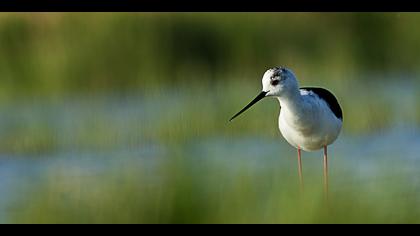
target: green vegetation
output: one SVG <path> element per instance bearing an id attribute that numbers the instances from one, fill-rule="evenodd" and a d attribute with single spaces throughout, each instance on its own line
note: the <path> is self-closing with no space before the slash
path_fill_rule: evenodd
<path id="1" fill-rule="evenodd" d="M 152 89 L 171 88 L 181 86 L 199 85 L 210 89 L 215 81 L 225 82 L 227 77 L 255 83 L 267 67 L 278 65 L 287 65 L 293 68 L 304 83 L 331 81 L 363 80 L 372 75 L 385 79 L 393 79 L 395 75 L 401 77 L 417 75 L 419 71 L 420 55 L 413 53 L 419 50 L 420 31 L 416 28 L 420 15 L 413 13 L 246 13 L 113 13 L 32 13 L 6 13 L 1 15 L 0 30 L 0 75 L 2 79 L 1 94 L 3 98 L 42 95 L 57 97 L 79 93 L 113 92 L 125 94 L 129 91 L 143 93 Z"/>
<path id="2" fill-rule="evenodd" d="M 302 195 L 299 191 L 297 176 L 288 171 L 286 166 L 282 167 L 280 161 L 274 162 L 276 166 L 260 169 L 243 160 L 234 167 L 225 165 L 220 161 L 191 158 L 175 157 L 170 159 L 160 160 L 158 165 L 123 165 L 108 172 L 91 174 L 74 167 L 61 166 L 48 175 L 41 186 L 32 187 L 34 193 L 25 201 L 19 202 L 10 221 L 21 223 L 419 223 L 420 210 L 418 192 L 406 184 L 411 178 L 400 173 L 398 178 L 389 174 L 380 174 L 375 178 L 367 179 L 350 175 L 345 172 L 332 171 L 331 191 L 327 205 L 322 190 L 321 176 L 313 171 L 307 171 L 305 177 L 306 186 Z M 283 155 L 278 158 L 288 158 Z"/>
<path id="3" fill-rule="evenodd" d="M 1 13 L 0 18 L 0 150 L 0 177 L 16 189 L 12 196 L 0 195 L 6 205 L 0 201 L 0 221 L 23 223 L 346 223 L 420 223 L 419 188 L 416 157 L 420 120 L 420 79 L 420 32 L 418 25 L 420 14 L 408 13 L 92 13 Z M 304 153 L 305 193 L 301 195 L 297 186 L 295 152 L 281 137 L 277 128 L 278 104 L 274 99 L 267 99 L 251 109 L 246 115 L 229 124 L 228 119 L 261 90 L 261 76 L 267 68 L 284 64 L 295 71 L 302 86 L 325 86 L 337 95 L 344 112 L 344 130 L 332 152 L 330 201 L 328 207 L 323 198 L 321 168 L 317 154 Z M 9 172 L 1 172 L 3 166 L 21 174 L 16 178 Z M 32 165 L 44 167 L 41 171 Z"/>

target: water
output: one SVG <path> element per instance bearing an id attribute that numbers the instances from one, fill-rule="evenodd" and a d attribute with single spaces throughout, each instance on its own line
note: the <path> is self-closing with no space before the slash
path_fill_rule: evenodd
<path id="1" fill-rule="evenodd" d="M 60 196 L 60 191 L 68 192 L 63 195 L 63 202 L 70 201 L 67 196 L 87 188 L 93 187 L 107 176 L 113 176 L 112 183 L 126 183 L 117 179 L 128 171 L 139 174 L 140 177 L 128 177 L 134 180 L 141 178 L 141 183 L 150 183 L 159 186 L 161 179 L 170 176 L 162 170 L 162 166 L 171 166 L 171 160 L 183 159 L 182 168 L 171 171 L 188 170 L 185 174 L 187 179 L 197 179 L 196 188 L 204 192 L 221 191 L 239 176 L 263 177 L 257 183 L 262 186 L 276 174 L 294 177 L 283 181 L 294 181 L 297 172 L 296 151 L 277 133 L 273 136 L 250 132 L 246 135 L 230 133 L 235 126 L 219 128 L 219 132 L 204 132 L 204 126 L 194 126 L 197 131 L 191 132 L 189 124 L 168 124 L 168 115 L 175 113 L 188 121 L 188 116 L 176 112 L 189 110 L 191 98 L 187 96 L 171 96 L 171 99 L 163 98 L 159 99 L 142 97 L 85 99 L 57 102 L 37 101 L 6 106 L 0 110 L 0 137 L 3 143 L 0 161 L 0 222 L 14 222 L 15 216 L 28 210 L 21 202 L 31 203 L 33 194 L 45 194 L 46 205 L 50 196 Z M 331 188 L 331 192 L 339 192 L 353 187 L 384 182 L 395 184 L 396 179 L 403 179 L 406 188 L 416 193 L 414 198 L 420 196 L 420 175 L 416 169 L 420 164 L 420 129 L 413 123 L 394 121 L 391 126 L 371 132 L 356 134 L 345 129 L 337 141 L 329 147 Z M 322 152 L 303 153 L 304 174 L 308 183 L 322 183 Z M 172 139 L 156 135 L 162 124 L 169 129 L 173 129 L 164 134 L 174 135 Z M 56 192 L 53 188 L 44 193 L 45 183 L 64 187 Z M 207 180 L 213 181 L 210 187 L 204 186 Z M 395 116 L 397 121 L 405 117 Z M 267 185 L 263 192 L 272 188 Z M 342 176 L 352 176 L 351 180 Z M 205 112 L 217 112 L 215 109 Z M 410 100 L 409 95 L 404 98 Z"/>

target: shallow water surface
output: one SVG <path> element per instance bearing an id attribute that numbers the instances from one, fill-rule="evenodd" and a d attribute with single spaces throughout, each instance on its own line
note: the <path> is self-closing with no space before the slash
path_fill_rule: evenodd
<path id="1" fill-rule="evenodd" d="M 45 213 L 39 212 L 36 206 L 55 209 L 72 203 L 87 204 L 88 210 L 96 204 L 94 199 L 105 194 L 110 202 L 125 198 L 125 194 L 139 196 L 136 201 L 142 204 L 162 195 L 173 195 L 174 199 L 157 203 L 148 210 L 154 212 L 157 222 L 167 218 L 169 213 L 181 209 L 198 209 L 212 204 L 221 208 L 218 213 L 207 210 L 209 216 L 227 211 L 224 215 L 234 214 L 232 209 L 221 206 L 218 199 L 233 198 L 238 194 L 246 200 L 251 189 L 260 189 L 256 203 L 258 213 L 250 216 L 262 219 L 271 214 L 268 206 L 262 206 L 269 196 L 278 192 L 295 191 L 290 186 L 297 186 L 297 169 L 296 150 L 286 143 L 279 133 L 265 135 L 252 129 L 246 134 L 234 134 L 235 125 L 241 125 L 241 120 L 237 124 L 223 125 L 219 132 L 206 128 L 206 123 L 172 124 L 167 114 L 171 113 L 188 120 L 188 114 L 176 114 L 176 110 L 188 111 L 190 99 L 184 95 L 170 100 L 143 98 L 77 100 L 67 103 L 43 102 L 4 107 L 0 112 L 2 117 L 0 124 L 3 153 L 0 158 L 0 222 L 30 222 L 38 217 L 46 221 L 58 213 L 54 211 Z M 369 190 L 378 195 L 388 191 L 384 186 L 389 185 L 389 193 L 404 196 L 417 203 L 420 198 L 420 175 L 416 169 L 420 164 L 420 131 L 415 124 L 397 123 L 392 126 L 372 132 L 357 134 L 344 129 L 338 140 L 329 148 L 330 190 L 333 195 L 354 189 Z M 322 151 L 303 153 L 303 165 L 305 184 L 311 188 L 322 190 Z M 192 196 L 197 205 L 183 202 L 185 197 L 178 199 L 177 194 Z M 78 207 L 71 209 L 65 208 L 62 212 L 78 212 Z M 172 210 L 161 209 L 168 204 L 174 204 Z M 119 221 L 111 217 L 97 221 Z M 141 195 L 143 187 L 147 189 L 148 196 Z M 80 221 L 92 222 L 95 216 Z M 291 218 L 278 216 L 281 222 Z M 278 112 L 273 109 L 268 111 L 274 116 Z M 231 215 L 226 219 L 241 219 Z M 107 203 L 97 209 L 108 208 Z M 70 216 L 63 213 L 63 220 Z M 269 106 L 256 109 L 272 109 Z M 128 190 L 120 189 L 127 185 Z M 244 216 L 243 221 L 251 220 Z M 183 211 L 188 220 L 189 215 Z"/>

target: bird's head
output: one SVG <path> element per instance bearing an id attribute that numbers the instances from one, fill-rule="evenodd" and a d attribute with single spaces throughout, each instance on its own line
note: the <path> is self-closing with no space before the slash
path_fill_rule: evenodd
<path id="1" fill-rule="evenodd" d="M 232 120 L 248 109 L 253 105 L 262 99 L 269 96 L 280 97 L 287 94 L 295 91 L 299 88 L 297 80 L 294 74 L 291 70 L 284 67 L 275 67 L 267 70 L 264 74 L 262 79 L 262 83 L 263 87 L 262 91 L 259 95 L 240 111 L 229 120 Z"/>
<path id="2" fill-rule="evenodd" d="M 298 87 L 298 83 L 296 78 L 294 74 L 290 69 L 283 67 L 276 67 L 267 70 L 264 74 L 262 79 L 262 83 L 263 89 L 262 91 L 266 93 L 265 96 L 273 96 L 280 97 L 284 94 L 290 91 L 295 91 Z"/>

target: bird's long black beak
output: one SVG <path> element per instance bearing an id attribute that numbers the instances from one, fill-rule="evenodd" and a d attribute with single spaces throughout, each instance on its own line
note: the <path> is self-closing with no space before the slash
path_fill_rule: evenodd
<path id="1" fill-rule="evenodd" d="M 242 113 L 248 109 L 256 103 L 262 99 L 266 96 L 267 92 L 263 91 L 254 99 L 246 106 L 240 111 L 232 117 L 229 121 L 231 121 Z"/>

